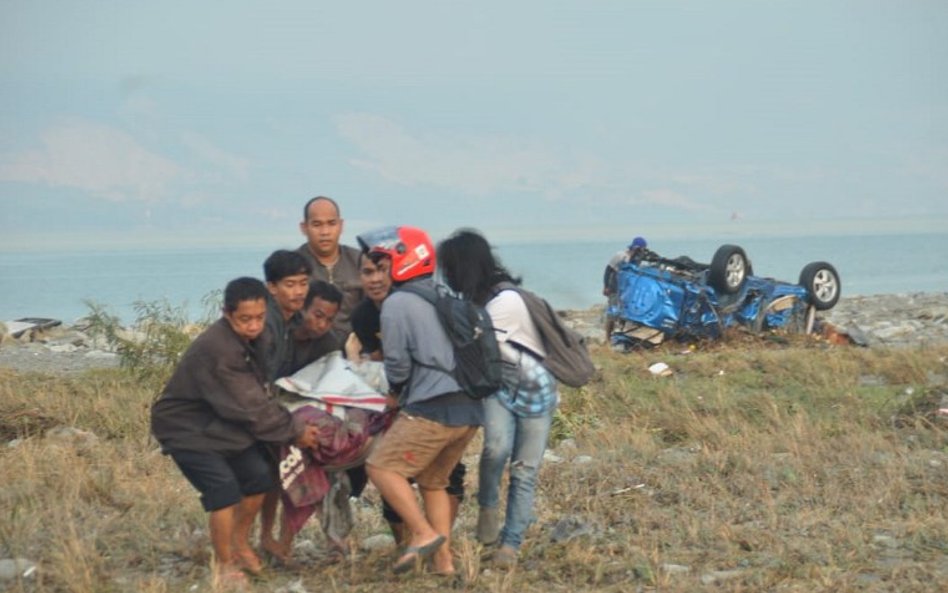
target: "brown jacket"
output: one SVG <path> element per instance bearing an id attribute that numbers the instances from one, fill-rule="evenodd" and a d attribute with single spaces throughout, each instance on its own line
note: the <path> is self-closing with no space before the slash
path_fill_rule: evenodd
<path id="1" fill-rule="evenodd" d="M 185 353 L 162 394 L 152 407 L 151 427 L 164 452 L 184 450 L 229 453 L 241 451 L 258 441 L 287 444 L 302 434 L 305 425 L 269 396 L 265 387 L 266 375 L 262 354 L 257 352 L 254 343 L 247 343 L 236 335 L 225 318 L 221 318 L 196 338 Z"/>

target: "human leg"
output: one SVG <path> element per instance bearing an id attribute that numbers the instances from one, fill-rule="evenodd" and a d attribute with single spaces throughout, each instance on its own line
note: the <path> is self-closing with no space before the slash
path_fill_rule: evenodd
<path id="1" fill-rule="evenodd" d="M 416 479 L 424 500 L 426 517 L 435 530 L 444 537 L 445 543 L 431 558 L 435 571 L 441 574 L 449 574 L 454 572 L 453 559 L 450 548 L 450 535 L 457 508 L 451 503 L 457 500 L 457 496 L 449 493 L 449 489 L 458 493 L 457 484 L 459 478 L 463 485 L 463 473 L 467 470 L 460 461 L 467 446 L 477 431 L 477 427 L 463 427 L 444 427 L 445 433 L 448 437 L 444 447 L 428 467 Z"/>
<path id="2" fill-rule="evenodd" d="M 261 513 L 260 545 L 263 550 L 281 563 L 289 562 L 292 555 L 292 541 L 293 537 L 284 520 L 284 515 L 280 512 L 281 506 L 281 492 L 278 488 L 267 492 L 264 496 Z M 279 529 L 276 539 L 274 535 L 279 518 Z"/>
<path id="3" fill-rule="evenodd" d="M 405 552 L 395 564 L 394 571 L 401 572 L 411 569 L 415 558 L 430 554 L 444 543 L 444 538 L 435 530 L 422 510 L 408 479 L 392 471 L 374 465 L 370 462 L 366 464 L 369 478 L 402 521 L 404 531 L 403 538 L 406 544 Z"/>
<path id="4" fill-rule="evenodd" d="M 446 491 L 449 496 L 449 502 L 451 510 L 451 523 L 452 529 L 458 516 L 460 505 L 463 501 L 465 492 L 465 485 L 466 465 L 460 461 L 453 468 L 449 477 L 449 483 Z"/>
<path id="5" fill-rule="evenodd" d="M 454 572 L 453 559 L 450 549 L 450 537 L 452 521 L 450 501 L 452 497 L 448 495 L 445 489 L 434 489 L 420 488 L 425 507 L 425 514 L 428 521 L 435 531 L 445 538 L 445 543 L 432 555 L 432 563 L 435 571 L 442 574 L 448 574 Z"/>
<path id="6" fill-rule="evenodd" d="M 533 508 L 537 478 L 551 427 L 555 407 L 538 416 L 530 417 L 517 417 L 511 461 L 506 513 L 503 529 L 500 534 L 501 545 L 518 550 L 522 542 L 524 532 L 533 520 Z"/>
<path id="7" fill-rule="evenodd" d="M 496 396 L 484 399 L 484 444 L 479 466 L 479 476 L 478 499 L 479 512 L 476 536 L 482 544 L 493 544 L 498 538 L 500 526 L 498 514 L 500 484 L 507 461 L 511 454 L 513 446 L 515 422 L 515 416 L 501 404 Z"/>
<path id="8" fill-rule="evenodd" d="M 212 452 L 196 451 L 176 451 L 171 453 L 171 457 L 187 479 L 200 493 L 202 506 L 209 514 L 209 532 L 214 555 L 213 567 L 216 580 L 228 581 L 232 579 L 234 574 L 240 572 L 240 568 L 235 564 L 233 550 L 235 517 L 237 508 L 243 497 L 237 477 L 224 455 Z"/>
<path id="9" fill-rule="evenodd" d="M 234 511 L 232 552 L 234 562 L 243 569 L 252 574 L 259 574 L 263 569 L 262 563 L 249 544 L 249 538 L 255 519 L 261 508 L 265 494 L 262 493 L 244 497 Z"/>
<path id="10" fill-rule="evenodd" d="M 261 573 L 262 563 L 250 545 L 250 534 L 257 516 L 261 510 L 266 494 L 277 490 L 268 454 L 261 444 L 249 448 L 226 459 L 238 483 L 242 497 L 234 512 L 233 538 L 232 549 L 234 561 L 247 571 L 254 574 Z"/>
<path id="11" fill-rule="evenodd" d="M 409 481 L 409 477 L 416 475 L 429 465 L 443 446 L 438 424 L 406 414 L 401 412 L 376 445 L 366 462 L 366 470 L 370 480 L 376 487 L 391 510 L 386 517 L 390 519 L 399 518 L 403 524 L 405 543 L 415 547 L 428 543 L 438 536 L 425 517 Z"/>

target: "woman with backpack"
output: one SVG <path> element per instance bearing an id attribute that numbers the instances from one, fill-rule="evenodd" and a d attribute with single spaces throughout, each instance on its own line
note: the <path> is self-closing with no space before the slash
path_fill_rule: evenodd
<path id="1" fill-rule="evenodd" d="M 503 385 L 496 393 L 484 399 L 484 447 L 480 462 L 478 502 L 480 507 L 477 528 L 477 538 L 483 545 L 499 544 L 492 557 L 494 565 L 506 567 L 516 564 L 525 531 L 534 519 L 533 508 L 537 479 L 558 398 L 556 378 L 540 363 L 546 355 L 541 337 L 518 290 L 501 288 L 520 284 L 494 256 L 490 245 L 483 236 L 472 230 L 459 230 L 439 244 L 437 256 L 439 270 L 448 286 L 463 297 L 485 307 L 494 325 L 503 365 Z M 500 483 L 508 459 L 510 463 L 506 514 L 502 522 L 498 512 Z"/>

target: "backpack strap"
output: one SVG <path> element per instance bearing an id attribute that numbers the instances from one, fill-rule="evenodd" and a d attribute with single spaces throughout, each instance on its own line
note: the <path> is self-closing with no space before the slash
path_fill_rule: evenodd
<path id="1" fill-rule="evenodd" d="M 437 305 L 438 294 L 436 288 L 430 290 L 412 283 L 408 283 L 396 288 L 394 290 L 414 294 L 422 298 L 433 306 L 440 323 L 441 320 Z M 444 373 L 453 378 L 453 374 L 451 370 L 441 367 L 443 366 L 429 364 L 421 361 L 410 353 L 410 356 L 414 363 L 422 367 L 438 371 Z"/>

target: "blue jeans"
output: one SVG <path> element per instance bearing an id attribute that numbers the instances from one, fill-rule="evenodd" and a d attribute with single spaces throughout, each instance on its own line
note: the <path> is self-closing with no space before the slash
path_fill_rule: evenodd
<path id="1" fill-rule="evenodd" d="M 499 487 L 506 463 L 510 458 L 510 474 L 505 522 L 500 535 L 500 544 L 519 549 L 525 532 L 534 519 L 533 506 L 537 477 L 551 427 L 555 406 L 537 416 L 529 417 L 517 416 L 499 402 L 496 395 L 483 399 L 484 411 L 484 447 L 480 461 L 478 502 L 480 507 L 497 508 L 499 503 Z"/>

